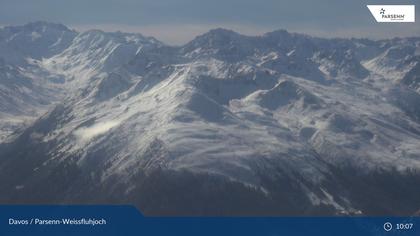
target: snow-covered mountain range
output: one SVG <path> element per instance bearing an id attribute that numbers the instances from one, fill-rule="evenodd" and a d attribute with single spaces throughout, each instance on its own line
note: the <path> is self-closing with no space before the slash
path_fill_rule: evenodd
<path id="1" fill-rule="evenodd" d="M 119 32 L 111 33 L 94 30 L 80 33 L 58 24 L 37 22 L 21 26 L 11 26 L 0 29 L 0 203 L 127 203 L 137 205 L 145 214 L 214 215 L 260 214 L 265 215 L 390 215 L 412 215 L 420 209 L 420 38 L 398 38 L 386 40 L 350 39 L 325 39 L 279 30 L 259 36 L 247 36 L 225 29 L 212 30 L 179 47 L 168 46 L 151 37 Z"/>

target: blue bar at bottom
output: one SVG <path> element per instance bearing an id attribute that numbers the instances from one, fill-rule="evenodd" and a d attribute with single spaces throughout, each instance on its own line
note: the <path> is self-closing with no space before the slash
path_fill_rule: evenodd
<path id="1" fill-rule="evenodd" d="M 33 236 L 66 235 L 94 235 L 107 236 L 140 235 L 167 236 L 171 235 L 194 236 L 210 235 L 214 236 L 233 235 L 245 236 L 249 235 L 262 236 L 302 236 L 344 236 L 385 235 L 420 236 L 420 217 L 145 217 L 135 208 L 130 206 L 27 206 L 0 206 L 0 236 L 29 235 Z"/>

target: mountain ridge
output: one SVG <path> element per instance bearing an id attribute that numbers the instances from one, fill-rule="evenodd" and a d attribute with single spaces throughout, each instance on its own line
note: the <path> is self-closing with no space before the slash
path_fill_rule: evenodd
<path id="1" fill-rule="evenodd" d="M 420 156 L 420 129 L 418 105 L 420 101 L 416 76 L 420 39 L 396 39 L 381 41 L 357 39 L 322 39 L 280 30 L 260 36 L 244 36 L 229 30 L 217 29 L 200 36 L 183 46 L 173 47 L 142 35 L 91 31 L 75 35 L 68 47 L 47 58 L 32 58 L 30 65 L 20 64 L 28 73 L 17 70 L 12 63 L 4 62 L 0 85 L 24 75 L 29 84 L 37 84 L 51 93 L 24 89 L 49 99 L 45 106 L 34 105 L 31 109 L 38 111 L 30 123 L 13 130 L 0 144 L 0 202 L 9 203 L 103 203 L 132 203 L 148 214 L 215 215 L 249 214 L 272 215 L 384 215 L 388 214 L 409 215 L 419 208 L 420 191 L 415 187 L 419 180 Z M 9 104 L 11 86 L 7 86 L 3 104 Z M 392 198 L 398 191 L 406 193 L 398 203 Z M 389 189 L 385 180 L 399 184 L 397 189 Z M 7 80 L 7 67 L 17 73 Z M 18 88 L 31 87 L 21 83 Z"/>

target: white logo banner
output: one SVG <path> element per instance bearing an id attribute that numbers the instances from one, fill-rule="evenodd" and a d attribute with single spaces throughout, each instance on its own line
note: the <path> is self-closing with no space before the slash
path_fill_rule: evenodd
<path id="1" fill-rule="evenodd" d="M 368 8 L 378 23 L 379 22 L 415 22 L 415 5 L 367 5 Z"/>

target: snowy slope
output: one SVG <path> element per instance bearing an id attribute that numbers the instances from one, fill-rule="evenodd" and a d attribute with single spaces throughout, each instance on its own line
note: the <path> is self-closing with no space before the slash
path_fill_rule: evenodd
<path id="1" fill-rule="evenodd" d="M 143 49 L 155 45 L 161 45 L 158 41 L 152 38 L 146 38 L 138 34 L 108 33 L 94 30 L 83 33 L 78 33 L 62 25 L 43 22 L 37 22 L 19 26 L 6 27 L 0 30 L 0 89 L 1 93 L 0 102 L 2 106 L 0 117 L 4 120 L 0 124 L 0 140 L 6 140 L 8 136 L 34 120 L 53 107 L 54 103 L 63 101 L 68 93 L 78 92 L 82 89 L 88 89 L 89 82 L 105 75 L 98 76 L 103 72 L 110 72 L 115 68 L 126 63 Z"/>
<path id="2" fill-rule="evenodd" d="M 5 27 L 0 29 L 0 117 L 0 142 L 18 129 L 30 123 L 36 118 L 45 113 L 52 103 L 62 100 L 61 89 L 62 77 L 54 75 L 47 71 L 40 65 L 39 61 L 43 59 L 54 55 L 68 47 L 77 33 L 60 24 L 54 24 L 42 22 L 36 22 L 27 24 L 23 26 L 15 26 Z"/>
<path id="3" fill-rule="evenodd" d="M 420 99 L 417 82 L 419 38 L 374 41 L 358 39 L 325 39 L 290 33 L 282 30 L 255 37 L 244 36 L 228 30 L 216 29 L 198 37 L 182 47 L 168 47 L 154 39 L 135 34 L 109 33 L 94 30 L 78 34 L 66 48 L 36 61 L 36 68 L 55 78 L 62 78 L 61 90 L 66 92 L 58 105 L 0 146 L 0 201 L 7 202 L 111 202 L 136 204 L 147 214 L 251 214 L 322 215 L 349 214 L 411 214 L 420 207 L 419 175 L 420 161 Z M 389 189 L 386 181 L 395 183 L 398 187 Z M 16 74 L 10 77 L 19 82 L 20 77 Z M 393 196 L 404 193 L 398 201 Z M 10 74 L 5 65 L 3 71 Z"/>

